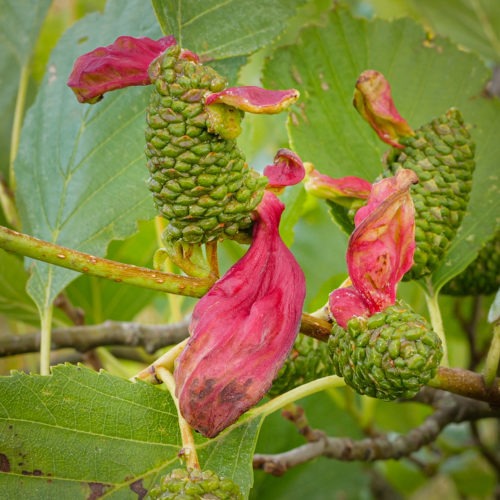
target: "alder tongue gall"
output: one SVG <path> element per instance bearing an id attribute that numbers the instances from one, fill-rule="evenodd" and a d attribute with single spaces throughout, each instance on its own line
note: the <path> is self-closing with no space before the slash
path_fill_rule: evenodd
<path id="1" fill-rule="evenodd" d="M 190 327 L 190 340 L 178 359 L 174 374 L 181 413 L 190 425 L 207 437 L 214 437 L 260 400 L 268 390 L 292 347 L 299 329 L 305 293 L 305 278 L 296 260 L 280 238 L 279 223 L 284 206 L 274 194 L 267 191 L 256 211 L 252 244 L 247 252 L 212 288 L 196 305 Z"/>

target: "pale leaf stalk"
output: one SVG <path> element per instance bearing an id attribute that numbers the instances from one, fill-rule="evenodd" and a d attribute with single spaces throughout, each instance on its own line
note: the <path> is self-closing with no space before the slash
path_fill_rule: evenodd
<path id="1" fill-rule="evenodd" d="M 286 406 L 291 404 L 298 400 L 313 394 L 327 389 L 345 386 L 344 378 L 333 375 L 331 376 L 323 377 L 295 388 L 263 404 L 248 411 L 247 415 L 250 419 L 259 416 L 267 416 L 274 412 L 279 410 Z"/>
<path id="2" fill-rule="evenodd" d="M 211 272 L 214 276 L 218 278 L 220 276 L 218 258 L 218 242 L 216 241 L 206 242 L 205 248 L 206 246 L 206 255 L 207 261 L 211 270 Z"/>
<path id="3" fill-rule="evenodd" d="M 483 371 L 484 380 L 487 387 L 491 387 L 493 385 L 497 373 L 500 360 L 500 321 L 497 321 L 494 325 L 492 341 L 486 358 L 485 365 Z"/>
<path id="4" fill-rule="evenodd" d="M 449 366 L 447 343 L 443 323 L 442 317 L 438 301 L 438 293 L 435 293 L 431 284 L 428 281 L 425 293 L 426 302 L 432 327 L 435 332 L 439 337 L 441 341 L 443 350 L 443 355 L 441 365 L 447 367 Z"/>
<path id="5" fill-rule="evenodd" d="M 182 318 L 182 308 L 183 298 L 175 294 L 168 294 L 169 316 L 172 322 L 179 322 Z M 162 235 L 166 227 L 166 219 L 160 216 L 156 216 L 154 220 L 155 224 L 156 240 L 159 248 L 163 246 L 162 239 Z M 174 272 L 173 264 L 168 258 L 163 263 L 163 268 L 160 270 L 170 273 Z"/>
<path id="6" fill-rule="evenodd" d="M 175 345 L 160 357 L 153 363 L 141 371 L 130 380 L 139 380 L 153 384 L 158 384 L 162 382 L 157 373 L 158 369 L 164 369 L 173 372 L 174 368 L 174 362 L 183 350 L 189 339 L 189 338 Z"/>
<path id="7" fill-rule="evenodd" d="M 146 268 L 122 263 L 98 257 L 82 252 L 64 247 L 0 226 L 0 247 L 8 251 L 93 276 L 104 278 L 112 281 L 125 283 L 153 290 L 194 297 L 201 297 L 210 289 L 214 281 L 212 277 L 197 278 L 156 271 Z"/>
<path id="8" fill-rule="evenodd" d="M 41 328 L 40 353 L 40 374 L 45 376 L 50 374 L 50 366 L 51 344 L 52 324 L 53 308 L 52 303 L 44 308 L 44 310 L 40 312 Z"/>
<path id="9" fill-rule="evenodd" d="M 16 183 L 14 169 L 14 162 L 17 155 L 20 139 L 21 130 L 25 107 L 29 76 L 29 64 L 25 64 L 21 69 L 17 96 L 13 122 L 10 147 L 9 170 L 9 185 L 11 190 L 15 192 Z"/>
<path id="10" fill-rule="evenodd" d="M 196 446 L 191 428 L 181 414 L 177 397 L 175 395 L 175 382 L 172 372 L 160 365 L 156 370 L 157 377 L 163 382 L 170 394 L 177 408 L 179 427 L 181 432 L 182 448 L 179 453 L 179 457 L 185 460 L 187 468 L 200 470 L 199 462 L 196 450 Z"/>

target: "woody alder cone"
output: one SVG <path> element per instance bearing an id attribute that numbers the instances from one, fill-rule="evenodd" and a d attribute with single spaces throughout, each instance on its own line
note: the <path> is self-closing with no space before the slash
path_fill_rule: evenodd
<path id="1" fill-rule="evenodd" d="M 462 296 L 473 295 L 488 295 L 496 292 L 500 287 L 500 231 L 497 231 L 492 239 L 491 239 L 483 246 L 475 260 L 461 273 L 456 276 L 443 287 L 442 293 L 450 295 Z"/>
<path id="2" fill-rule="evenodd" d="M 415 264 L 404 279 L 418 279 L 431 273 L 444 256 L 460 225 L 467 208 L 472 184 L 472 177 L 475 166 L 474 156 L 475 146 L 460 112 L 453 108 L 415 131 L 415 135 L 398 138 L 399 142 L 406 147 L 402 150 L 394 149 L 392 158 L 388 159 L 388 169 L 383 175 L 387 177 L 393 175 L 401 168 L 411 169 L 418 175 L 419 183 L 411 189 L 416 212 L 416 251 L 414 256 Z"/>
<path id="3" fill-rule="evenodd" d="M 346 383 L 359 393 L 385 400 L 392 400 L 398 398 L 411 398 L 435 375 L 443 353 L 440 339 L 423 317 L 415 313 L 406 304 L 398 303 L 367 318 L 355 317 L 349 320 L 345 330 L 338 325 L 334 326 L 328 343 L 333 363 L 334 372 L 338 375 L 344 377 Z"/>
<path id="4" fill-rule="evenodd" d="M 274 397 L 293 389 L 301 385 L 323 377 L 334 374 L 327 344 L 318 340 L 305 335 L 299 334 L 284 364 L 278 373 L 268 394 L 269 396 Z"/>
<path id="5" fill-rule="evenodd" d="M 213 472 L 209 470 L 202 471 L 197 470 L 176 469 L 161 478 L 160 483 L 149 491 L 149 498 L 156 500 L 166 499 L 189 500 L 243 500 L 243 496 L 238 486 L 230 479 L 222 479 Z"/>
<path id="6" fill-rule="evenodd" d="M 213 69 L 181 56 L 181 49 L 176 45 L 166 50 L 150 67 L 150 74 L 154 87 L 147 113 L 146 145 L 147 165 L 150 172 L 149 185 L 159 212 L 170 221 L 163 238 L 170 242 L 181 241 L 192 244 L 233 237 L 251 226 L 251 213 L 261 200 L 267 179 L 249 168 L 234 138 L 224 138 L 211 131 L 204 99 L 208 93 L 222 91 L 226 86 L 226 81 Z M 238 128 L 242 113 L 237 109 L 223 105 L 224 118 Z"/>

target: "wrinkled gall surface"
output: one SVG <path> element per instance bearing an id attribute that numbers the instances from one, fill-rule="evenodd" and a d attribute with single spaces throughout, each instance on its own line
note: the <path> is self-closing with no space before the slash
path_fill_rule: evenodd
<path id="1" fill-rule="evenodd" d="M 147 165 L 150 173 L 149 186 L 159 211 L 170 222 L 163 238 L 171 243 L 180 240 L 192 244 L 233 237 L 239 232 L 250 228 L 252 222 L 251 213 L 261 200 L 267 180 L 248 167 L 243 154 L 237 146 L 235 138 L 239 133 L 239 124 L 243 114 L 240 110 L 224 104 L 214 104 L 211 109 L 215 116 L 209 117 L 209 111 L 205 104 L 205 96 L 222 91 L 227 85 L 227 81 L 211 68 L 188 58 L 181 57 L 181 49 L 177 45 L 171 47 L 152 63 L 149 72 L 154 87 L 147 113 L 146 145 Z"/>
<path id="2" fill-rule="evenodd" d="M 268 390 L 292 347 L 299 329 L 305 293 L 305 278 L 297 262 L 279 236 L 279 222 L 284 206 L 272 192 L 266 192 L 261 203 L 256 210 L 252 244 L 246 254 L 236 263 L 226 273 L 195 306 L 190 327 L 191 338 L 177 361 L 174 375 L 180 410 L 183 416 L 190 425 L 207 437 L 215 436 L 261 399 Z"/>
<path id="3" fill-rule="evenodd" d="M 475 146 L 460 112 L 451 108 L 448 112 L 416 130 L 414 136 L 399 138 L 399 142 L 406 147 L 402 150 L 396 149 L 388 162 L 388 169 L 384 176 L 394 175 L 401 168 L 413 170 L 417 175 L 420 182 L 411 190 L 416 212 L 416 249 L 413 267 L 404 279 L 418 279 L 431 273 L 443 258 L 459 227 L 466 212 L 472 186 L 472 177 L 475 166 L 474 154 Z"/>
<path id="4" fill-rule="evenodd" d="M 349 239 L 346 260 L 351 286 L 342 287 L 332 291 L 329 297 L 329 310 L 331 315 L 340 326 L 345 327 L 350 319 L 355 316 L 369 316 L 395 303 L 398 284 L 404 275 L 412 266 L 415 247 L 415 212 L 409 190 L 417 179 L 416 174 L 410 170 L 401 169 L 396 175 L 373 184 L 367 204 L 357 211 L 354 219 L 355 229 Z"/>
<path id="5" fill-rule="evenodd" d="M 398 398 L 411 398 L 435 375 L 443 354 L 441 342 L 424 317 L 414 312 L 406 304 L 398 303 L 367 318 L 357 317 L 350 319 L 345 329 L 336 324 L 333 328 L 329 341 L 329 345 L 335 373 L 345 379 L 346 383 L 359 393 L 385 400 L 392 400 Z"/>

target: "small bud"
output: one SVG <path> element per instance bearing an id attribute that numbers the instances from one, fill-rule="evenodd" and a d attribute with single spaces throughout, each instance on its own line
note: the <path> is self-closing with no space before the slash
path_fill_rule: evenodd
<path id="1" fill-rule="evenodd" d="M 232 266 L 228 271 L 197 304 L 194 310 L 190 327 L 191 338 L 178 359 L 174 374 L 181 413 L 190 425 L 207 437 L 214 437 L 260 400 L 268 390 L 292 347 L 299 329 L 305 293 L 305 278 L 295 258 L 282 241 L 279 234 L 279 222 L 284 206 L 272 192 L 266 192 L 255 213 L 253 241 L 245 256 Z"/>
<path id="2" fill-rule="evenodd" d="M 402 149 L 404 147 L 398 141 L 399 137 L 412 136 L 414 132 L 404 118 L 401 117 L 396 108 L 392 98 L 390 85 L 382 74 L 374 70 L 367 70 L 360 75 L 356 83 L 356 88 L 354 94 L 353 104 L 358 111 L 377 133 L 381 140 L 392 146 Z"/>

